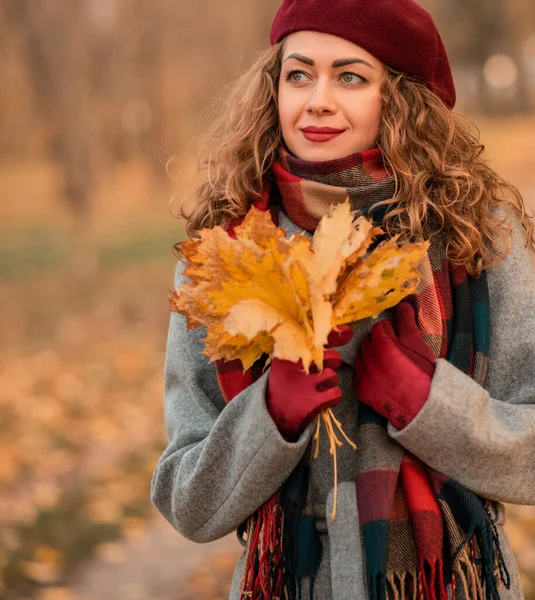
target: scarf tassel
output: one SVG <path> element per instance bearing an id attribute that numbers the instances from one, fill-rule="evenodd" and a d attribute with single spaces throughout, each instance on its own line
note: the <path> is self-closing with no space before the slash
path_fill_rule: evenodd
<path id="1" fill-rule="evenodd" d="M 368 587 L 370 600 L 386 600 L 387 585 L 386 580 L 384 573 L 374 573 L 372 574 L 368 574 Z"/>
<path id="2" fill-rule="evenodd" d="M 425 561 L 419 565 L 417 578 L 418 582 L 418 600 L 448 600 L 448 594 L 445 587 L 443 561 L 437 558 L 434 562 L 430 563 Z"/>
<path id="3" fill-rule="evenodd" d="M 302 600 L 302 578 L 310 576 L 310 600 L 313 600 L 313 590 L 316 575 L 322 560 L 323 547 L 318 533 L 313 515 L 303 513 L 306 505 L 309 477 L 309 465 L 302 459 L 291 474 L 283 488 L 281 496 L 281 501 L 284 507 L 284 529 L 285 533 L 283 542 L 284 570 L 284 588 L 288 593 L 288 597 Z"/>
<path id="4" fill-rule="evenodd" d="M 244 562 L 244 567 L 240 584 L 241 595 L 239 600 L 270 600 L 280 596 L 282 574 L 278 568 L 282 558 L 282 541 L 283 535 L 282 526 L 284 515 L 279 499 L 280 490 L 255 513 L 247 520 L 247 538 Z"/>
<path id="5" fill-rule="evenodd" d="M 385 577 L 385 573 L 376 573 L 368 578 L 370 600 L 384 600 L 388 598 L 394 600 L 450 600 L 445 585 L 442 560 L 437 559 L 431 563 L 427 561 L 421 562 L 416 572 L 410 573 L 388 573 Z"/>
<path id="6" fill-rule="evenodd" d="M 457 564 L 454 568 L 457 580 L 463 587 L 465 596 L 477 600 L 499 600 L 499 594 L 500 580 L 506 589 L 510 589 L 511 580 L 501 548 L 498 532 L 494 520 L 490 519 L 482 525 L 475 525 L 456 551 L 453 560 L 463 549 L 467 550 L 462 558 L 457 560 Z"/>
<path id="7" fill-rule="evenodd" d="M 385 600 L 389 598 L 396 600 L 448 600 L 455 597 L 457 584 L 462 585 L 465 597 L 475 600 L 499 600 L 497 576 L 506 588 L 510 590 L 511 580 L 500 545 L 498 532 L 495 523 L 491 520 L 482 526 L 476 526 L 470 534 L 465 538 L 457 551 L 456 556 L 464 549 L 463 557 L 457 560 L 451 582 L 451 597 L 444 586 L 443 562 L 437 559 L 433 564 L 427 561 L 421 562 L 416 574 L 388 574 L 386 579 L 384 573 L 373 574 L 368 579 L 371 600 Z"/>
<path id="8" fill-rule="evenodd" d="M 243 572 L 240 584 L 241 595 L 239 600 L 264 600 L 293 599 L 302 600 L 302 579 L 306 576 L 310 577 L 310 600 L 314 600 L 313 591 L 315 579 L 322 557 L 322 545 L 313 516 L 302 512 L 305 506 L 308 486 L 308 467 L 304 461 L 300 461 L 282 488 L 253 515 L 247 520 L 247 538 Z"/>
<path id="9" fill-rule="evenodd" d="M 315 578 L 321 562 L 322 554 L 322 544 L 317 533 L 314 516 L 308 515 L 290 515 L 285 518 L 285 523 L 288 527 L 287 531 L 288 535 L 285 537 L 284 554 L 286 561 L 284 565 L 285 577 L 284 587 L 289 591 L 289 597 L 302 600 L 302 581 L 304 577 L 310 577 L 310 600 L 314 600 L 313 590 Z"/>
<path id="10" fill-rule="evenodd" d="M 461 586 L 465 597 L 474 600 L 500 600 L 499 589 L 503 586 L 507 589 L 511 589 L 511 579 L 502 550 L 498 528 L 485 499 L 479 498 L 486 510 L 487 515 L 479 502 L 475 502 L 464 492 L 465 496 L 449 494 L 449 501 L 439 498 L 443 512 L 459 533 L 463 531 L 461 523 L 471 522 L 468 533 L 457 546 L 452 556 L 448 558 L 447 576 L 444 576 L 445 565 L 439 556 L 432 561 L 420 559 L 415 572 L 409 571 L 402 575 L 398 573 L 389 573 L 387 560 L 382 569 L 370 569 L 368 575 L 369 595 L 372 600 L 449 600 L 455 597 L 455 587 Z M 455 520 L 454 508 L 458 515 L 458 520 Z M 450 488 L 458 492 L 457 485 Z M 447 591 L 444 586 L 451 581 Z M 406 596 L 405 592 L 406 587 L 410 588 Z M 460 500 L 465 500 L 465 506 L 461 504 Z"/>

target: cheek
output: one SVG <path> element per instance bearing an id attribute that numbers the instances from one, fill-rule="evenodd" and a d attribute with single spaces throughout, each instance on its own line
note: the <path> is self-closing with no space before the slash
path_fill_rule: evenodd
<path id="1" fill-rule="evenodd" d="M 379 132 L 378 131 L 380 127 L 382 112 L 382 103 L 381 99 L 376 99 L 373 104 L 371 108 L 372 119 L 371 123 L 375 132 Z"/>
<path id="2" fill-rule="evenodd" d="M 374 133 L 379 130 L 382 111 L 382 101 L 377 92 L 375 92 L 366 98 L 362 98 L 363 102 L 359 104 L 358 109 L 353 111 L 354 122 L 361 125 L 361 127 L 365 127 Z"/>
<path id="3" fill-rule="evenodd" d="M 295 97 L 286 90 L 282 91 L 279 91 L 278 98 L 278 110 L 279 118 L 283 131 L 293 127 L 293 126 L 299 117 L 299 108 Z"/>

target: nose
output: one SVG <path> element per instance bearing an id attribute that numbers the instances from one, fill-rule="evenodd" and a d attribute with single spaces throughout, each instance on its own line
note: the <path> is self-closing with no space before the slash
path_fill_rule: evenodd
<path id="1" fill-rule="evenodd" d="M 333 91 L 329 83 L 325 81 L 322 82 L 318 81 L 316 85 L 313 86 L 310 97 L 307 103 L 306 108 L 307 112 L 317 114 L 332 113 L 336 113 L 336 104 Z"/>

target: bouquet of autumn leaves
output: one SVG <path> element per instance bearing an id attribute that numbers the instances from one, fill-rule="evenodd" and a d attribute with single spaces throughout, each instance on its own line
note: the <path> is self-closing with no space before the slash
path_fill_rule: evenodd
<path id="1" fill-rule="evenodd" d="M 382 242 L 368 254 L 373 238 L 385 232 L 364 217 L 355 218 L 347 201 L 333 206 L 321 220 L 312 238 L 299 234 L 286 239 L 285 231 L 273 224 L 269 211 L 263 212 L 252 206 L 241 225 L 235 227 L 235 240 L 221 227 L 201 230 L 199 239 L 191 238 L 180 245 L 188 263 L 183 274 L 192 280 L 169 294 L 170 309 L 186 316 L 188 329 L 204 326 L 207 330 L 204 353 L 211 361 L 240 359 L 245 370 L 264 354 L 268 355 L 267 366 L 273 357 L 294 362 L 301 360 L 307 374 L 312 362 L 322 371 L 324 348 L 328 335 L 333 327 L 374 316 L 395 305 L 417 288 L 419 281 L 418 264 L 427 253 L 429 242 L 409 243 L 399 247 L 396 236 Z M 321 418 L 325 421 L 336 471 L 336 446 L 342 443 L 334 433 L 333 421 L 347 441 L 356 449 L 329 408 L 318 415 L 315 440 L 317 457 Z"/>

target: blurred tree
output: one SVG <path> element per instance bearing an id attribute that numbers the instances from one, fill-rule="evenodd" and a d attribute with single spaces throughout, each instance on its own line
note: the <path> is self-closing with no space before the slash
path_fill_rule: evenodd
<path id="1" fill-rule="evenodd" d="M 475 97 L 466 109 L 490 113 L 504 113 L 529 111 L 533 108 L 526 83 L 526 75 L 521 55 L 523 46 L 529 33 L 535 26 L 532 16 L 533 10 L 527 5 L 532 5 L 532 0 L 428 0 L 425 4 L 433 10 L 443 34 L 450 58 L 461 70 L 474 72 L 477 86 Z M 504 54 L 514 60 L 518 70 L 514 89 L 508 93 L 498 94 L 494 91 L 485 77 L 484 68 L 490 58 L 498 54 Z"/>
<path id="2" fill-rule="evenodd" d="M 131 29 L 130 34 L 136 39 L 133 45 L 131 93 L 132 97 L 128 100 L 122 121 L 123 127 L 131 136 L 137 154 L 141 155 L 152 169 L 155 176 L 160 179 L 166 175 L 161 155 L 161 151 L 165 129 L 163 107 L 163 56 L 162 29 L 166 20 L 165 8 L 163 4 L 158 7 L 143 0 L 134 0 L 128 5 Z"/>
<path id="3" fill-rule="evenodd" d="M 94 116 L 90 108 L 91 91 L 89 87 L 86 48 L 84 44 L 84 22 L 79 11 L 80 5 L 64 0 L 5 0 L 4 7 L 10 26 L 14 28 L 23 41 L 25 63 L 32 88 L 35 113 L 39 115 L 49 143 L 50 154 L 60 167 L 63 176 L 64 196 L 70 207 L 75 221 L 77 246 L 74 258 L 75 269 L 82 276 L 94 274 L 96 267 L 96 258 L 91 239 L 92 212 L 91 196 L 94 189 L 98 146 Z"/>
<path id="4" fill-rule="evenodd" d="M 530 96 L 530 87 L 528 81 L 528 71 L 526 62 L 524 58 L 524 49 L 529 37 L 535 33 L 535 2 L 532 0 L 506 0 L 506 4 L 510 26 L 508 29 L 510 41 L 511 54 L 518 66 L 519 70 L 518 90 L 519 104 L 519 110 L 527 112 L 532 111 L 534 107 L 534 98 Z"/>

